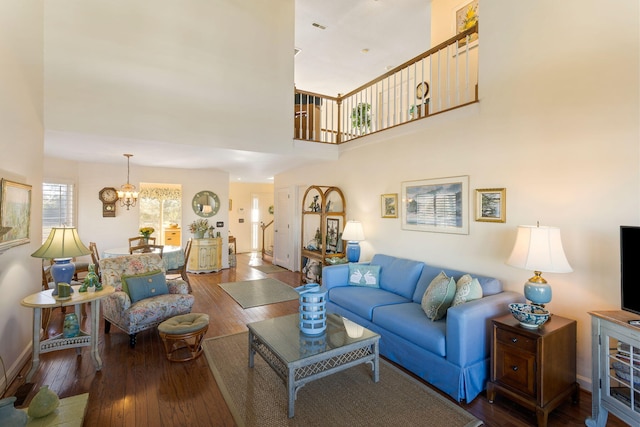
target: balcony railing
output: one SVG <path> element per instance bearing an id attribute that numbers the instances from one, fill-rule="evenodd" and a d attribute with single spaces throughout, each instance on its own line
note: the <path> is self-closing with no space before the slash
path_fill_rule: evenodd
<path id="1" fill-rule="evenodd" d="M 478 101 L 478 24 L 472 28 L 459 34 L 377 78 L 346 94 L 335 97 L 295 89 L 294 124 L 294 139 L 335 144 L 343 143 L 367 135 L 473 103 Z"/>

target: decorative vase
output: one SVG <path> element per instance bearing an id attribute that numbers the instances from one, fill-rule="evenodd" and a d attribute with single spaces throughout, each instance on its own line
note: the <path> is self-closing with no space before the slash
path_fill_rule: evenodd
<path id="1" fill-rule="evenodd" d="M 79 324 L 77 315 L 74 313 L 70 313 L 65 315 L 63 326 L 63 337 L 68 338 L 75 337 L 79 335 Z"/>
<path id="2" fill-rule="evenodd" d="M 204 231 L 195 231 L 193 234 L 195 239 L 200 239 L 204 238 Z"/>
<path id="3" fill-rule="evenodd" d="M 53 412 L 59 405 L 59 396 L 46 385 L 44 384 L 30 402 L 27 413 L 30 417 L 39 418 L 46 416 Z"/>
<path id="4" fill-rule="evenodd" d="M 27 414 L 23 411 L 19 410 L 14 407 L 14 403 L 17 398 L 14 396 L 0 400 L 0 425 L 7 427 L 22 427 L 26 425 L 28 420 Z"/>

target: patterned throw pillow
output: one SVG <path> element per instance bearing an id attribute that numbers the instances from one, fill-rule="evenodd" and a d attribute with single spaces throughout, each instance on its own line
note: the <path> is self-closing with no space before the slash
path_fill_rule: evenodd
<path id="1" fill-rule="evenodd" d="M 447 276 L 444 272 L 440 272 L 430 283 L 422 299 L 421 304 L 423 310 L 427 316 L 429 318 L 433 321 L 439 320 L 444 317 L 454 298 L 456 290 L 456 283 L 454 279 Z"/>
<path id="2" fill-rule="evenodd" d="M 134 276 L 123 277 L 123 291 L 126 286 L 129 295 L 132 303 L 148 298 L 169 293 L 168 286 L 166 282 L 166 278 L 164 272 L 157 272 L 154 274 L 145 274 Z"/>
<path id="3" fill-rule="evenodd" d="M 483 297 L 483 293 L 482 288 L 480 284 L 476 278 L 472 278 L 469 274 L 464 274 L 458 281 L 456 285 L 456 292 L 451 306 L 453 307 L 473 300 L 479 299 Z"/>
<path id="4" fill-rule="evenodd" d="M 368 265 L 353 263 L 349 263 L 349 285 L 356 286 L 379 288 L 379 283 L 380 265 Z"/>

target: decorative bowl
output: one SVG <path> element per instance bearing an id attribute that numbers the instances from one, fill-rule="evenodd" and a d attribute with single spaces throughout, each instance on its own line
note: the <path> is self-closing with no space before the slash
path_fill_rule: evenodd
<path id="1" fill-rule="evenodd" d="M 528 304 L 514 303 L 508 305 L 513 316 L 519 321 L 521 326 L 533 329 L 537 328 L 545 323 L 549 319 L 550 313 L 541 307 Z"/>

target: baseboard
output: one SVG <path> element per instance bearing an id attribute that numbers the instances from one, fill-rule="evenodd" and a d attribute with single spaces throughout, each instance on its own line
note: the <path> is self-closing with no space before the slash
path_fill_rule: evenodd
<path id="1" fill-rule="evenodd" d="M 20 372 L 25 365 L 27 363 L 31 360 L 32 352 L 32 341 L 27 346 L 21 353 L 17 360 L 7 369 L 6 376 L 8 383 L 10 384 L 19 376 Z M 5 381 L 5 376 L 3 375 L 0 379 L 0 389 L 4 395 L 4 393 L 8 386 L 8 385 Z"/>

